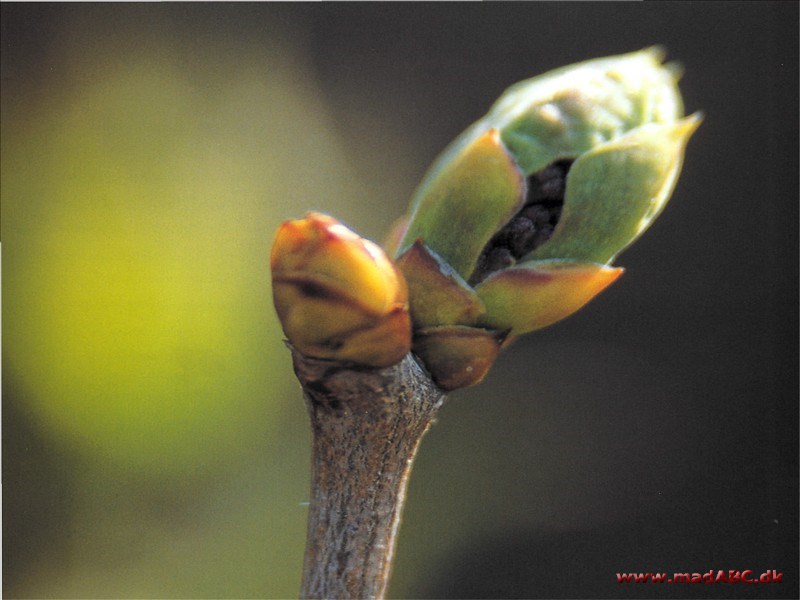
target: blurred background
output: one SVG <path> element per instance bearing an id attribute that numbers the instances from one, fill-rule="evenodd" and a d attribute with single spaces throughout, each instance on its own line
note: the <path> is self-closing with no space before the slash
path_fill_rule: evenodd
<path id="1" fill-rule="evenodd" d="M 424 442 L 412 479 L 390 595 L 400 598 L 798 597 L 797 444 L 798 5 L 779 2 L 728 3 L 292 4 L 2 4 L 3 594 L 8 598 L 283 598 L 297 595 L 304 544 L 310 439 L 304 406 L 271 304 L 267 258 L 276 225 L 311 209 L 330 212 L 366 236 L 381 240 L 439 150 L 484 112 L 509 84 L 572 62 L 663 44 L 685 67 L 682 88 L 688 113 L 701 108 L 707 117 L 689 145 L 685 167 L 670 206 L 649 232 L 619 260 L 627 274 L 575 317 L 521 340 L 501 358 L 483 385 L 453 394 Z M 771 585 L 618 585 L 615 572 L 712 570 L 784 571 L 784 583 Z"/>

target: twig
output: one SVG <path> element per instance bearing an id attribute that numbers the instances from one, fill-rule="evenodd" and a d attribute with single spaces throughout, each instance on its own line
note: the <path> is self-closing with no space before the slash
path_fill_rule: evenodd
<path id="1" fill-rule="evenodd" d="M 301 598 L 381 598 L 385 595 L 408 478 L 418 445 L 442 404 L 444 396 L 410 353 L 396 366 L 383 369 L 364 369 L 335 362 L 308 358 L 293 350 L 294 369 L 303 387 L 313 432 L 312 487 Z"/>

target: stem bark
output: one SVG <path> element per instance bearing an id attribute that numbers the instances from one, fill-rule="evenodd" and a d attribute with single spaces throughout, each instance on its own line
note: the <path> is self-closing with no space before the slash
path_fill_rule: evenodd
<path id="1" fill-rule="evenodd" d="M 308 358 L 293 350 L 294 369 L 303 388 L 313 433 L 312 484 L 301 598 L 383 598 L 386 592 L 396 541 L 397 532 L 412 463 L 420 441 L 443 403 L 444 395 L 410 354 L 395 366 L 384 369 L 360 369 L 334 362 Z"/>

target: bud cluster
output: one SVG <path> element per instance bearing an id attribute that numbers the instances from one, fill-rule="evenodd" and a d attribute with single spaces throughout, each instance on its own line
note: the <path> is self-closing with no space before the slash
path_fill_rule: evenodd
<path id="1" fill-rule="evenodd" d="M 683 118 L 676 66 L 663 64 L 661 51 L 653 49 L 571 65 L 512 86 L 481 119 L 454 141 L 434 163 L 415 194 L 408 214 L 388 245 L 396 260 L 328 216 L 311 213 L 304 220 L 285 223 L 278 234 L 272 254 L 274 300 L 288 340 L 308 356 L 382 367 L 398 362 L 410 347 L 442 389 L 449 390 L 476 384 L 485 376 L 502 347 L 515 337 L 549 325 L 577 311 L 624 272 L 610 263 L 649 227 L 669 199 L 681 169 L 686 143 L 701 121 L 699 114 Z"/>

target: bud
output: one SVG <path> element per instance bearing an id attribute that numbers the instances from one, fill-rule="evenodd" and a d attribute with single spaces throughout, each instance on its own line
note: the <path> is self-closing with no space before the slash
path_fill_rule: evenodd
<path id="1" fill-rule="evenodd" d="M 436 384 L 442 389 L 446 391 L 474 385 L 483 379 L 494 362 L 506 337 L 506 333 L 472 327 L 458 326 L 429 327 L 416 331 L 414 338 L 414 352 L 422 359 Z"/>
<path id="2" fill-rule="evenodd" d="M 382 249 L 372 242 L 359 236 L 332 217 L 317 213 L 309 213 L 302 219 L 285 222 L 278 230 L 271 253 L 273 297 L 277 313 L 289 342 L 300 352 L 310 357 L 350 362 L 373 367 L 386 367 L 399 362 L 410 349 L 411 332 L 405 279 Z"/>
<path id="3" fill-rule="evenodd" d="M 653 48 L 634 53 L 589 61 L 554 71 L 510 87 L 482 119 L 472 126 L 445 150 L 428 172 L 412 200 L 408 221 L 396 230 L 392 244 L 407 280 L 414 331 L 414 351 L 422 357 L 437 383 L 448 389 L 475 384 L 484 376 L 505 340 L 549 325 L 575 312 L 619 277 L 624 270 L 610 263 L 649 227 L 669 199 L 681 168 L 686 143 L 701 121 L 698 115 L 682 118 L 682 103 L 677 84 L 679 70 L 673 65 L 662 65 L 662 51 Z"/>

